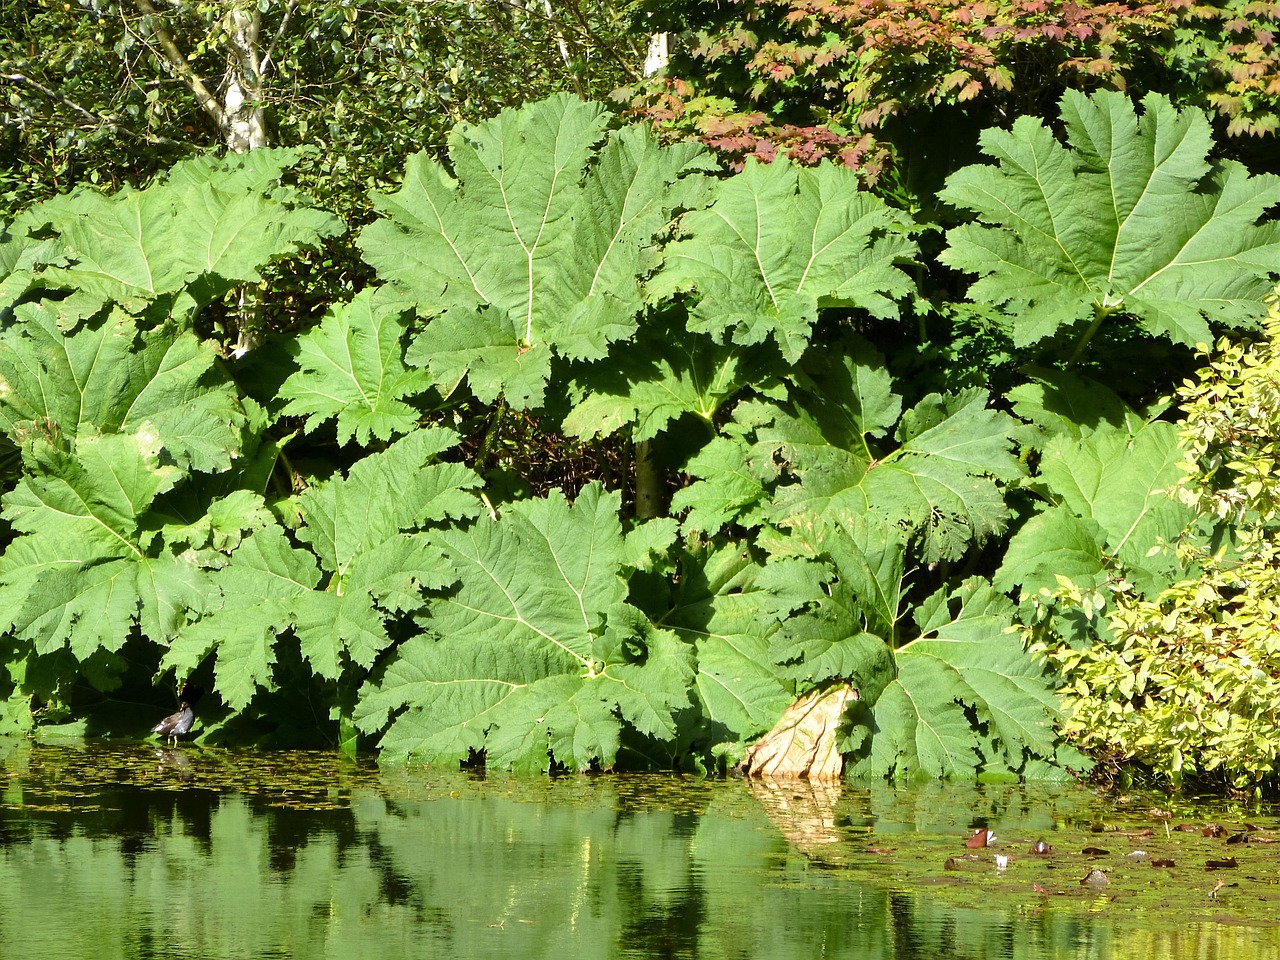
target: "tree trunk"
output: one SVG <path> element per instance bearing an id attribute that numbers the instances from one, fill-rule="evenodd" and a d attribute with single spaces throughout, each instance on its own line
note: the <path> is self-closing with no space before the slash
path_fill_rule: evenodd
<path id="1" fill-rule="evenodd" d="M 229 11 L 224 20 L 228 44 L 227 65 L 223 87 L 223 113 L 221 125 L 224 142 L 230 150 L 239 153 L 267 146 L 267 141 L 262 104 L 264 97 L 262 67 L 259 50 L 260 14 L 255 6 L 250 9 L 239 8 Z"/>
<path id="2" fill-rule="evenodd" d="M 222 25 L 226 39 L 227 55 L 220 100 L 194 71 L 165 18 L 149 0 L 136 0 L 139 10 L 152 21 L 159 51 L 172 70 L 190 89 L 200 106 L 216 123 L 225 146 L 233 152 L 240 153 L 268 146 L 263 110 L 266 62 L 259 51 L 261 17 L 257 4 L 236 6 L 223 17 Z M 238 331 L 234 355 L 239 357 L 260 345 L 265 335 L 265 323 L 261 302 L 250 287 L 241 287 L 238 300 Z M 279 28 L 282 34 L 296 5 L 290 4 Z"/>
<path id="3" fill-rule="evenodd" d="M 668 34 L 665 32 L 650 35 L 643 71 L 645 78 L 650 77 L 666 67 L 669 61 Z"/>

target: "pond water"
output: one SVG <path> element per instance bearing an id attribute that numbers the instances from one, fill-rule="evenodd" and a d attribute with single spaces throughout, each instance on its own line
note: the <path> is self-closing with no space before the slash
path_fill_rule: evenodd
<path id="1" fill-rule="evenodd" d="M 22 742 L 1 747 L 5 777 L 0 819 L 0 947 L 7 958 L 430 958 L 821 958 L 1280 957 L 1280 822 L 1275 809 L 1242 804 L 1174 804 L 1161 796 L 1101 797 L 1080 784 L 990 786 L 857 784 L 818 788 L 653 775 L 512 779 L 413 769 L 382 770 L 327 754 L 238 752 L 93 744 L 39 745 Z M 985 849 L 965 844 L 979 828 L 996 834 Z"/>

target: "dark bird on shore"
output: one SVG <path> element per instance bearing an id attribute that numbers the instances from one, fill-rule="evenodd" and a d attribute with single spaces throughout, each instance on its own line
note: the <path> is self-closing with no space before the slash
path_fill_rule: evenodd
<path id="1" fill-rule="evenodd" d="M 200 687 L 185 683 L 179 697 L 180 709 L 161 721 L 151 729 L 153 733 L 161 734 L 171 743 L 175 745 L 179 739 L 190 732 L 195 720 L 194 707 L 205 691 Z"/>

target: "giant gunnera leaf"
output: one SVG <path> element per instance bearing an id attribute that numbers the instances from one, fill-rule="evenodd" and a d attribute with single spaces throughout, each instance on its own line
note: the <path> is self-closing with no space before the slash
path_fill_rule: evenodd
<path id="1" fill-rule="evenodd" d="M 107 309 L 69 333 L 59 328 L 55 312 L 44 301 L 20 304 L 0 337 L 0 427 L 23 452 L 23 476 L 3 499 L 3 518 L 15 534 L 0 560 L 0 626 L 40 655 L 67 647 L 81 662 L 101 648 L 115 652 L 135 629 L 158 644 L 167 643 L 210 594 L 203 562 L 192 553 L 163 543 L 164 501 L 196 471 L 229 472 L 240 452 L 245 415 L 230 384 L 217 368 L 214 349 L 170 322 L 141 335 L 133 319 L 117 309 Z"/>
<path id="2" fill-rule="evenodd" d="M 643 301 L 640 283 L 658 264 L 654 236 L 666 227 L 673 210 L 694 198 L 701 179 L 691 175 L 714 165 L 695 144 L 660 146 L 642 126 L 632 126 L 607 136 L 605 108 L 564 94 L 500 114 L 478 125 L 460 124 L 449 137 L 451 171 L 424 152 L 409 159 L 400 191 L 373 199 L 382 218 L 362 230 L 359 242 L 366 258 L 388 285 L 383 298 L 415 307 L 432 318 L 406 354 L 409 362 L 428 369 L 436 382 L 452 384 L 466 376 L 472 392 L 488 403 L 501 394 L 516 408 L 540 404 L 553 357 L 600 359 L 612 342 L 632 336 Z"/>
<path id="3" fill-rule="evenodd" d="M 940 198 L 977 215 L 977 222 L 949 230 L 945 264 L 978 275 L 969 298 L 998 306 L 1008 314 L 1014 343 L 1027 346 L 1081 320 L 1098 322 L 1120 312 L 1136 318 L 1150 334 L 1190 345 L 1211 340 L 1209 321 L 1241 325 L 1262 314 L 1262 301 L 1280 270 L 1280 222 L 1260 222 L 1265 212 L 1280 202 L 1280 177 L 1250 174 L 1239 162 L 1208 159 L 1213 145 L 1209 121 L 1199 109 L 1176 110 L 1164 96 L 1148 94 L 1139 114 L 1124 93 L 1102 91 L 1090 96 L 1068 90 L 1059 109 L 1067 143 L 1063 144 L 1040 119 L 1019 117 L 1010 130 L 989 129 L 981 135 L 982 150 L 997 164 L 969 166 L 950 176 Z"/>
<path id="4" fill-rule="evenodd" d="M 803 601 L 772 638 L 769 657 L 796 683 L 797 694 L 836 683 L 849 683 L 859 697 L 849 716 L 851 730 L 845 745 L 855 776 L 971 776 L 980 771 L 1024 771 L 1030 763 L 1054 768 L 1059 744 L 1053 727 L 1058 705 L 1044 665 L 1024 650 L 1020 638 L 1010 632 L 1015 606 L 982 578 L 971 578 L 956 588 L 944 587 L 917 603 L 909 600 L 904 546 L 898 528 L 863 513 L 836 513 L 829 516 L 807 518 L 770 544 L 791 584 L 790 595 Z"/>
<path id="5" fill-rule="evenodd" d="M 796 362 L 808 344 L 819 307 L 859 307 L 878 317 L 896 317 L 896 301 L 913 289 L 910 279 L 897 265 L 913 256 L 917 247 L 907 236 L 901 216 L 861 187 L 854 173 L 831 164 L 803 169 L 784 160 L 764 165 L 749 159 L 741 174 L 718 182 L 709 208 L 687 213 L 682 221 L 683 238 L 666 247 L 663 268 L 650 287 L 654 296 L 684 290 L 695 291 L 696 301 L 689 328 L 744 345 L 772 339 L 789 362 Z"/>
<path id="6" fill-rule="evenodd" d="M 272 260 L 340 231 L 341 222 L 332 215 L 314 208 L 298 193 L 279 185 L 282 172 L 298 160 L 298 150 L 267 149 L 223 157 L 200 157 L 180 162 L 145 190 L 123 189 L 110 197 L 88 188 L 49 201 L 22 217 L 23 228 L 55 231 L 61 259 L 30 275 L 31 285 L 74 291 L 89 302 L 115 302 L 136 313 L 157 300 L 168 303 L 175 314 L 206 304 L 240 282 L 260 280 L 259 269 Z"/>
<path id="7" fill-rule="evenodd" d="M 346 443 L 354 437 L 365 446 L 373 437 L 385 442 L 395 435 L 407 433 L 417 425 L 418 411 L 404 400 L 431 387 L 426 371 L 405 366 L 403 339 L 408 325 L 402 311 L 374 303 L 373 290 L 364 291 L 351 302 L 331 306 L 318 326 L 292 340 L 290 347 L 301 367 L 281 387 L 280 396 L 288 400 L 281 415 L 307 415 L 306 428 L 311 431 L 330 418 L 336 418 L 339 443 Z"/>
<path id="8" fill-rule="evenodd" d="M 854 776 L 971 776 L 978 771 L 1018 772 L 1033 759 L 1053 765 L 1059 743 L 1053 725 L 1058 715 L 1057 699 L 1044 666 L 1023 649 L 1020 638 L 1008 632 L 1015 611 L 1011 602 L 981 579 L 972 578 L 953 591 L 944 589 L 923 601 L 913 614 L 921 635 L 894 653 L 897 675 L 866 708 L 858 748 L 848 769 Z"/>
<path id="9" fill-rule="evenodd" d="M 490 767 L 540 771 L 556 764 L 575 770 L 613 765 L 625 724 L 642 735 L 668 741 L 675 737 L 675 712 L 688 706 L 693 664 L 693 648 L 670 632 L 658 628 L 626 600 L 625 549 L 619 518 L 620 496 L 591 483 L 571 505 L 557 490 L 545 499 L 510 503 L 498 517 L 483 516 L 471 526 L 438 531 L 431 538 L 459 578 L 456 589 L 430 602 L 425 632 L 402 643 L 376 680 L 363 688 L 354 721 L 367 733 L 382 732 L 381 749 L 387 757 L 410 757 L 430 763 L 456 763 L 482 751 Z"/>
<path id="10" fill-rule="evenodd" d="M 726 434 L 684 465 L 698 480 L 673 496 L 672 509 L 687 509 L 687 529 L 714 532 L 730 520 L 757 527 L 765 518 L 786 527 L 809 517 L 865 513 L 899 526 L 902 535 L 917 544 L 926 561 L 956 560 L 970 548 L 1003 531 L 1010 515 L 1002 488 L 1024 472 L 1011 450 L 1016 423 L 1007 414 L 990 408 L 986 392 L 974 388 L 952 396 L 930 394 L 905 413 L 882 356 L 860 338 L 851 338 L 809 357 L 793 372 L 786 401 L 763 399 L 740 403 Z"/>
<path id="11" fill-rule="evenodd" d="M 311 553 L 292 545 L 278 524 L 265 523 L 227 552 L 209 579 L 204 615 L 182 629 L 167 651 L 162 665 L 186 673 L 213 653 L 218 695 L 233 708 L 243 709 L 261 688 L 272 688 L 277 636 L 291 630 L 312 672 L 331 681 L 353 666 L 361 676 L 390 642 L 387 621 L 422 607 L 424 589 L 451 585 L 457 575 L 423 529 L 477 513 L 478 501 L 468 491 L 481 481 L 461 464 L 439 462 L 439 456 L 456 442 L 455 434 L 439 427 L 418 430 L 380 452 L 361 459 L 347 472 L 311 486 L 292 503 L 299 521 L 296 538 L 311 547 Z"/>

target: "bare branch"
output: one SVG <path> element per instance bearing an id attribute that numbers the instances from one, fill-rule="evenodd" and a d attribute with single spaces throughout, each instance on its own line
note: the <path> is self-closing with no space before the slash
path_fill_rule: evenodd
<path id="1" fill-rule="evenodd" d="M 155 32 L 165 59 L 188 86 L 203 109 L 211 115 L 221 130 L 225 125 L 225 110 L 196 74 L 177 45 L 171 33 L 164 24 L 163 16 L 159 13 L 149 0 L 136 0 L 138 8 L 146 15 L 152 17 L 155 22 Z"/>
<path id="2" fill-rule="evenodd" d="M 298 5 L 297 0 L 291 0 L 273 37 L 262 59 L 260 66 L 260 75 L 265 79 L 271 65 L 275 49 L 287 30 L 290 20 Z"/>
<path id="3" fill-rule="evenodd" d="M 120 132 L 151 144 L 181 146 L 181 142 L 166 137 L 140 132 L 109 116 L 95 113 L 72 100 L 59 91 L 50 88 L 32 78 L 20 73 L 0 75 L 0 80 L 24 85 L 30 87 L 46 97 L 59 102 L 95 125 L 110 130 Z"/>

